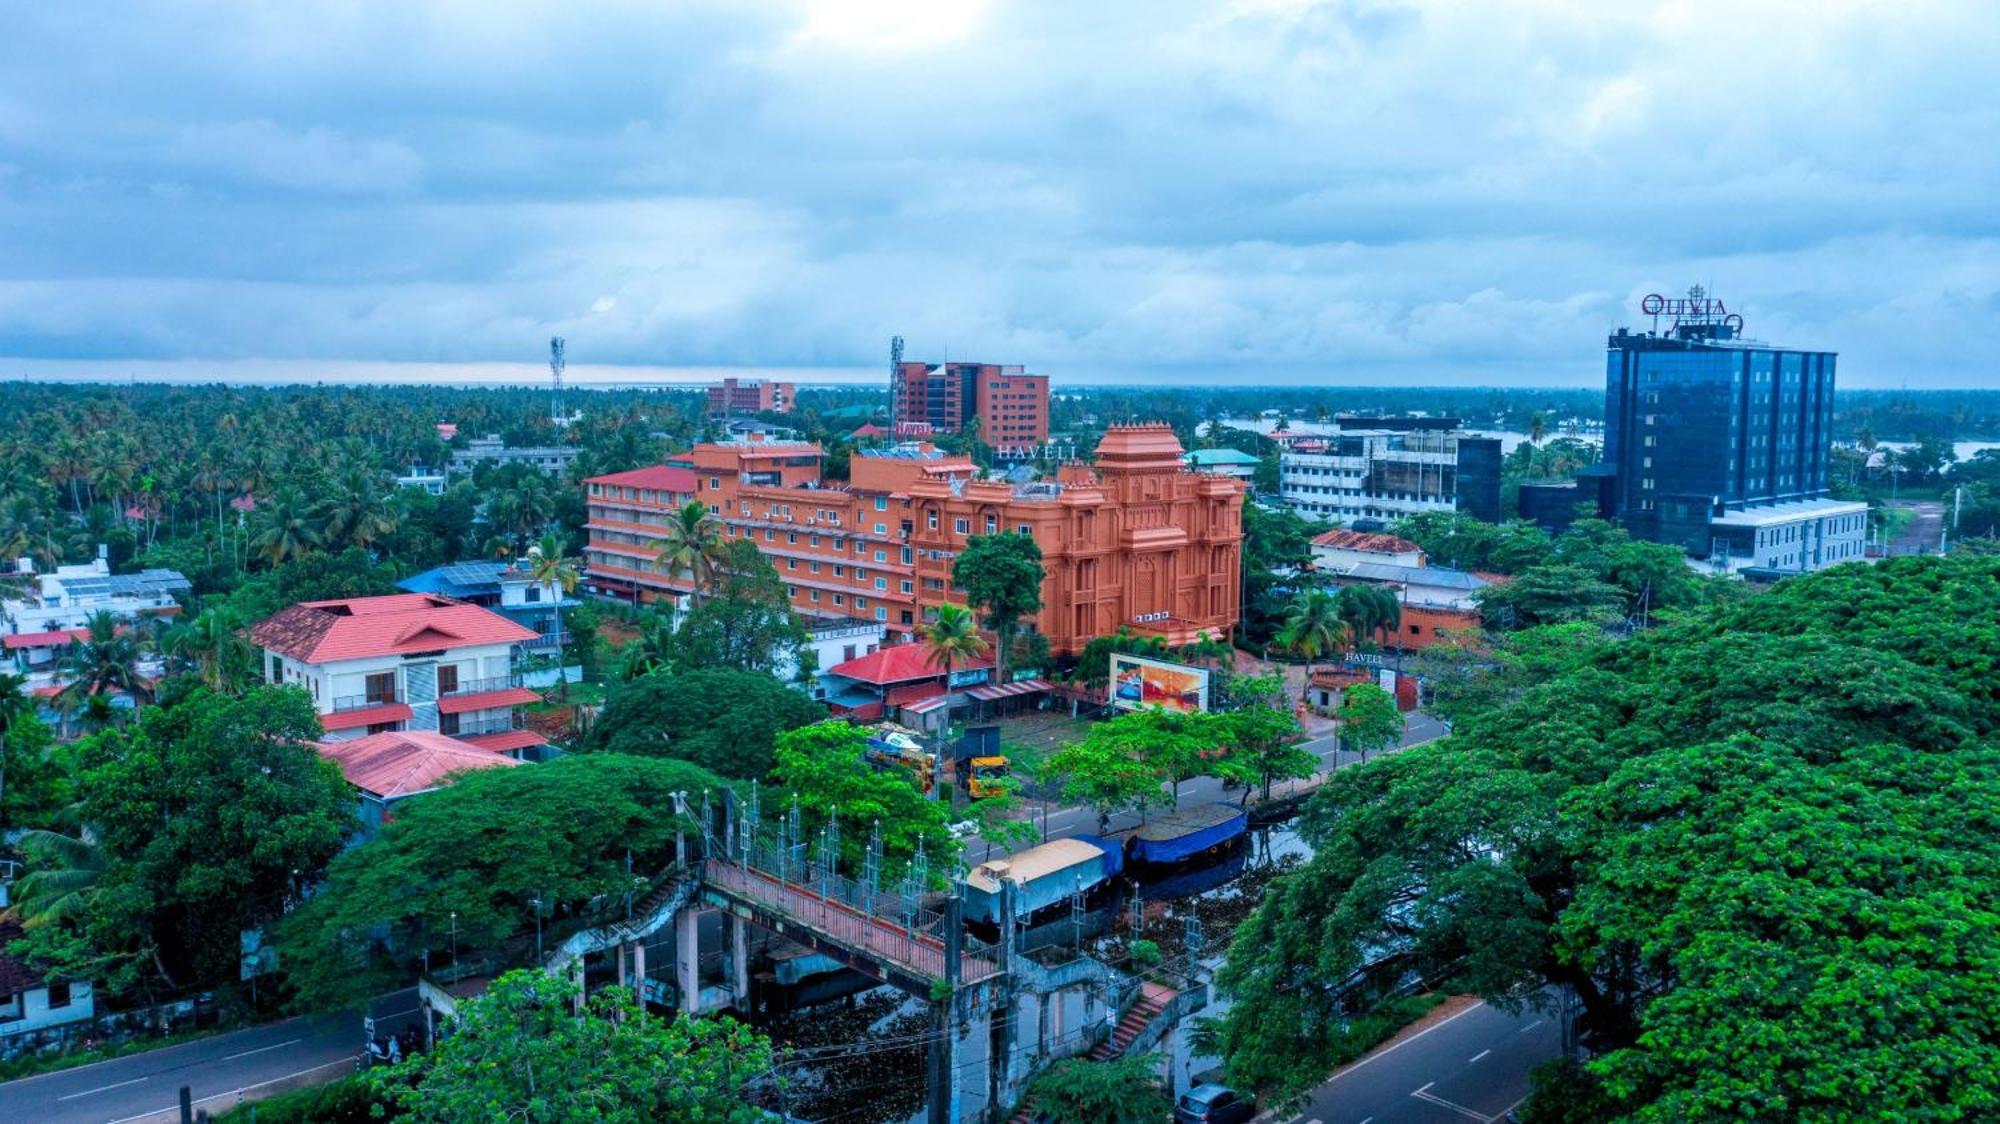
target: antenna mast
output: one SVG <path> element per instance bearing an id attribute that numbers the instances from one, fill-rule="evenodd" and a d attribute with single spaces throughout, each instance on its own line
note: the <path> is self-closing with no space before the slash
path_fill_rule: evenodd
<path id="1" fill-rule="evenodd" d="M 566 368 L 565 351 L 565 338 L 559 337 L 551 337 L 549 366 L 552 378 L 551 422 L 558 427 L 567 425 L 567 417 L 563 408 L 563 392 L 564 372 Z"/>
<path id="2" fill-rule="evenodd" d="M 891 430 L 896 431 L 903 420 L 901 397 L 899 393 L 899 375 L 904 353 L 904 338 L 899 335 L 893 335 L 890 344 L 890 361 L 889 365 L 891 402 Z"/>

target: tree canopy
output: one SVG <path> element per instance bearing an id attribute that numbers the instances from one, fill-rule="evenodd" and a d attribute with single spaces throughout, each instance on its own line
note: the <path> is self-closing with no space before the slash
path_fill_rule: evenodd
<path id="1" fill-rule="evenodd" d="M 420 1122 L 517 1121 L 523 1124 L 645 1124 L 666 1120 L 705 1124 L 762 1124 L 775 1116 L 751 1101 L 750 1086 L 772 1074 L 773 1051 L 764 1035 L 734 1020 L 682 1017 L 666 1020 L 643 1011 L 628 988 L 606 987 L 591 994 L 580 1016 L 573 1009 L 579 989 L 575 981 L 538 971 L 513 971 L 496 978 L 484 994 L 460 1002 L 453 1032 L 429 1052 L 417 1052 L 392 1069 L 374 1071 L 370 1079 L 379 1096 Z"/>
<path id="2" fill-rule="evenodd" d="M 583 742 L 586 750 L 677 758 L 729 777 L 758 780 L 771 772 L 777 735 L 825 718 L 825 707 L 765 673 L 718 667 L 676 673 L 655 671 L 612 689 L 604 710 Z"/>
<path id="3" fill-rule="evenodd" d="M 353 1002 L 401 979 L 424 957 L 489 947 L 534 922 L 530 900 L 541 899 L 545 916 L 556 918 L 588 912 L 589 901 L 600 895 L 645 894 L 651 877 L 672 859 L 677 833 L 694 829 L 689 820 L 673 815 L 675 791 L 697 803 L 704 788 L 720 793 L 725 781 L 704 769 L 679 761 L 602 753 L 570 756 L 529 768 L 483 770 L 462 776 L 450 787 L 401 805 L 379 838 L 348 851 L 331 863 L 323 887 L 282 927 L 280 949 L 301 1009 L 321 1010 Z"/>
<path id="4" fill-rule="evenodd" d="M 952 584 L 963 590 L 969 604 L 981 610 L 982 624 L 997 635 L 996 655 L 1004 678 L 1004 663 L 1022 618 L 1039 612 L 1042 607 L 1043 555 L 1032 535 L 1015 532 L 971 536 L 952 564 Z"/>
<path id="5" fill-rule="evenodd" d="M 148 708 L 134 725 L 98 733 L 78 746 L 77 819 L 87 828 L 89 848 L 35 848 L 36 856 L 88 871 L 89 907 L 33 932 L 29 953 L 72 978 L 98 978 L 112 994 L 158 983 L 171 988 L 236 980 L 240 933 L 273 923 L 299 900 L 339 850 L 355 819 L 353 789 L 309 744 L 321 732 L 310 701 L 300 690 L 266 687 L 232 700 L 198 688 L 174 705 Z M 31 920 L 44 903 L 32 894 L 25 906 Z"/>
<path id="6" fill-rule="evenodd" d="M 780 789 L 796 794 L 809 831 L 817 830 L 832 815 L 839 816 L 842 850 L 850 869 L 859 870 L 859 858 L 873 828 L 879 825 L 886 856 L 909 858 L 921 840 L 931 861 L 948 861 L 960 848 L 948 829 L 949 803 L 925 797 L 902 768 L 877 769 L 865 760 L 868 732 L 843 720 L 832 719 L 779 735 L 773 779 Z"/>
<path id="7" fill-rule="evenodd" d="M 1220 1033 L 1236 1080 L 1295 1088 L 1317 1081 L 1340 1046 L 1343 1013 L 1368 1006 L 1413 972 L 1511 1005 L 1555 987 L 1574 988 L 1592 1061 L 1556 1076 L 1573 1103 L 1602 1102 L 1608 1116 L 1639 1120 L 1831 1118 L 1864 1111 L 1894 1119 L 1983 1119 L 2000 1110 L 2000 821 L 2000 560 L 1952 556 L 1842 566 L 1617 642 L 1543 651 L 1544 678 L 1465 709 L 1454 737 L 1337 773 L 1309 806 L 1301 829 L 1316 851 L 1300 872 L 1282 879 L 1235 937 L 1221 982 L 1237 996 Z"/>

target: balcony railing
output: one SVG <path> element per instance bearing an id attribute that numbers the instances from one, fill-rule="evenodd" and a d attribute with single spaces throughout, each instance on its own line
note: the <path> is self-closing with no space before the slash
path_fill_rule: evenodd
<path id="1" fill-rule="evenodd" d="M 364 694 L 360 696 L 351 696 L 335 697 L 332 701 L 332 712 L 336 713 L 395 704 L 406 701 L 398 692 Z"/>
<path id="2" fill-rule="evenodd" d="M 503 690 L 520 686 L 522 681 L 517 673 L 480 679 L 460 679 L 454 687 L 449 690 L 440 690 L 439 698 L 447 698 Z"/>
<path id="3" fill-rule="evenodd" d="M 519 715 L 509 714 L 478 719 L 461 718 L 454 736 L 471 736 L 511 731 L 523 728 Z"/>

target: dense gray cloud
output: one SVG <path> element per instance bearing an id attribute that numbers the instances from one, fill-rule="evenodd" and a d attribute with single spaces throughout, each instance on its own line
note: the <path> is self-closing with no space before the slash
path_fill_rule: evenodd
<path id="1" fill-rule="evenodd" d="M 19 5 L 0 44 L 0 355 L 46 358 L 481 362 L 532 360 L 548 334 L 566 334 L 577 359 L 596 363 L 850 366 L 876 363 L 893 331 L 918 354 L 1019 361 L 1061 377 L 1580 383 L 1597 379 L 1604 330 L 1635 320 L 1638 295 L 1707 282 L 1765 338 L 1841 350 L 1847 385 L 2000 384 L 1999 86 L 2000 22 L 1985 2 L 1710 2 L 1251 0 L 1233 4 L 904 0 L 588 4 L 292 0 L 269 4 Z"/>

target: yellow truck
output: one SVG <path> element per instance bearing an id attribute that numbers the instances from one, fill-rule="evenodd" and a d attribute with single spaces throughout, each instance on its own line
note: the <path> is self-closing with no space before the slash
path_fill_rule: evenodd
<path id="1" fill-rule="evenodd" d="M 1004 756 L 983 756 L 970 759 L 970 776 L 968 780 L 968 793 L 974 799 L 983 799 L 1004 795 L 1009 789 L 1004 782 L 1009 775 L 1009 759 Z"/>

